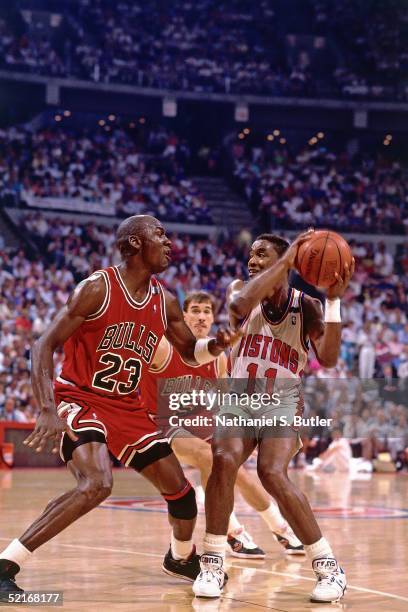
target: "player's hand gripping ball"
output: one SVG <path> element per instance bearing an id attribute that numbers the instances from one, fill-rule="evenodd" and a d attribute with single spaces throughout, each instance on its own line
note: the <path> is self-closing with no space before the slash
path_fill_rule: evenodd
<path id="1" fill-rule="evenodd" d="M 298 271 L 302 278 L 310 284 L 321 288 L 326 289 L 336 284 L 337 278 L 336 273 L 343 279 L 345 275 L 346 269 L 351 270 L 353 261 L 352 252 L 347 242 L 340 235 L 335 232 L 326 230 L 320 230 L 313 233 L 311 237 L 299 247 L 295 264 Z"/>

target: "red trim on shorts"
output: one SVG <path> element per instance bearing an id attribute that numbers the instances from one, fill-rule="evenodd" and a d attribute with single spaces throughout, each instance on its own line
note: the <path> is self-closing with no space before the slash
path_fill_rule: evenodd
<path id="1" fill-rule="evenodd" d="M 126 450 L 123 455 L 121 455 L 119 460 L 125 465 L 131 455 L 134 451 L 141 452 L 145 447 L 159 443 L 167 443 L 167 437 L 164 437 L 162 431 L 156 431 L 151 434 L 147 439 L 141 441 L 137 441 L 128 446 Z"/>
<path id="2" fill-rule="evenodd" d="M 88 423 L 81 423 L 80 421 L 88 415 L 88 413 L 94 410 L 91 406 L 84 402 L 83 404 L 76 401 L 71 403 L 77 405 L 82 409 L 73 417 L 71 427 L 75 431 L 88 430 L 91 428 L 101 432 L 106 438 L 106 431 L 98 425 L 103 423 L 97 418 L 87 422 Z"/>

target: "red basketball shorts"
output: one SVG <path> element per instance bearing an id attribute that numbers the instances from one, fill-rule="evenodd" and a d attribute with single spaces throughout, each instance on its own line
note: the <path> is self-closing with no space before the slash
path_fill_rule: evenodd
<path id="1" fill-rule="evenodd" d="M 72 430 L 78 434 L 85 434 L 85 432 L 96 432 L 100 436 L 93 439 L 106 441 L 109 451 L 124 465 L 140 469 L 153 462 L 150 458 L 158 459 L 171 453 L 167 438 L 157 426 L 151 417 L 142 409 L 131 411 L 127 408 L 122 410 L 109 404 L 109 400 L 95 394 L 84 391 L 75 387 L 68 387 L 59 384 L 55 392 L 55 396 L 58 414 L 61 418 L 65 419 Z M 64 432 L 61 442 L 61 456 L 64 461 L 68 461 L 72 457 L 67 457 L 66 446 L 68 436 Z M 142 460 L 145 454 L 146 461 Z"/>

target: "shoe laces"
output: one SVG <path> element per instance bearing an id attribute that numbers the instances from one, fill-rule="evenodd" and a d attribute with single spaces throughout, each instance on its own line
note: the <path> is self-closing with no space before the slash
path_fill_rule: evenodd
<path id="1" fill-rule="evenodd" d="M 200 575 L 200 579 L 204 580 L 206 582 L 212 582 L 214 578 L 221 584 L 223 583 L 224 571 L 221 569 L 217 569 L 213 568 L 215 569 L 205 569 L 201 570 Z"/>
<path id="2" fill-rule="evenodd" d="M 326 585 L 332 585 L 333 583 L 337 583 L 336 577 L 337 578 L 336 572 L 331 574 L 325 575 L 318 575 L 317 578 L 319 585 L 321 584 Z"/>

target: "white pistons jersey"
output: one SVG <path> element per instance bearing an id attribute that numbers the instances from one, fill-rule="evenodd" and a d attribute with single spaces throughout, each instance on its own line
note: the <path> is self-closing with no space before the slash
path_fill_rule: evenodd
<path id="1" fill-rule="evenodd" d="M 302 307 L 303 293 L 293 288 L 289 288 L 288 300 L 283 315 L 276 321 L 272 320 L 261 303 L 254 308 L 242 323 L 244 334 L 240 342 L 231 349 L 231 378 L 236 379 L 253 379 L 252 391 L 263 391 L 270 393 L 279 386 L 282 390 L 297 387 L 306 364 L 309 347 L 309 340 L 304 334 L 303 312 Z M 281 379 L 278 386 L 276 379 Z"/>

